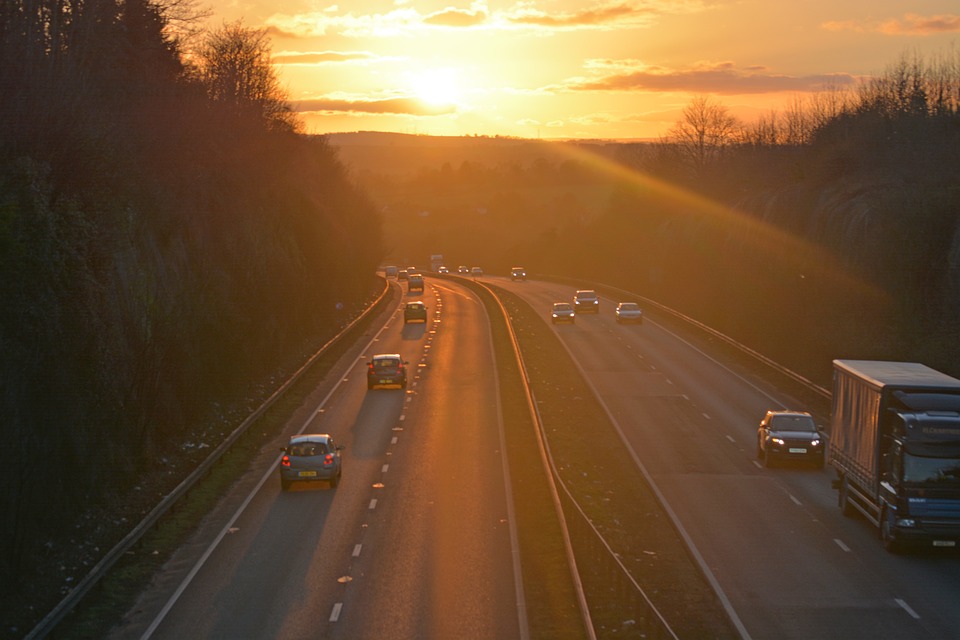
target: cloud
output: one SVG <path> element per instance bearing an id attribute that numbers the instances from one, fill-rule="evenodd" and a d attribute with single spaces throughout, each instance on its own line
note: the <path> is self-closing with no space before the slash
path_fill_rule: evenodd
<path id="1" fill-rule="evenodd" d="M 362 62 L 370 62 L 384 59 L 383 57 L 369 52 L 339 52 L 333 51 L 311 52 L 301 52 L 285 51 L 274 54 L 271 59 L 274 64 L 291 65 L 313 65 L 339 63 Z"/>
<path id="2" fill-rule="evenodd" d="M 844 73 L 797 76 L 769 73 L 764 67 L 754 66 L 739 70 L 731 61 L 702 62 L 688 68 L 676 69 L 645 65 L 635 60 L 614 61 L 608 60 L 592 60 L 585 66 L 596 73 L 594 78 L 573 78 L 552 89 L 556 91 L 617 91 L 621 92 L 640 91 L 662 92 L 667 91 L 735 95 L 789 92 L 806 92 L 822 90 L 825 86 L 850 86 L 858 82 L 858 78 Z"/>
<path id="3" fill-rule="evenodd" d="M 506 15 L 507 22 L 518 25 L 542 27 L 562 30 L 592 28 L 610 28 L 641 24 L 647 27 L 654 16 L 661 12 L 646 6 L 640 6 L 629 3 L 617 3 L 585 9 L 570 13 L 549 14 L 526 6 L 521 7 Z"/>
<path id="4" fill-rule="evenodd" d="M 324 97 L 297 101 L 292 103 L 295 110 L 301 113 L 324 114 L 382 114 L 424 116 L 434 116 L 451 114 L 456 112 L 456 105 L 428 105 L 414 98 L 409 97 L 369 98 L 335 98 Z"/>
<path id="5" fill-rule="evenodd" d="M 423 23 L 429 25 L 443 27 L 460 28 L 477 26 L 483 24 L 489 17 L 487 12 L 482 9 L 472 11 L 449 8 L 428 15 L 423 18 Z"/>
<path id="6" fill-rule="evenodd" d="M 293 15 L 275 14 L 265 21 L 270 34 L 287 38 L 312 38 L 332 34 L 350 37 L 413 36 L 427 29 L 476 29 L 514 31 L 519 30 L 558 31 L 639 28 L 651 27 L 657 17 L 666 13 L 684 13 L 702 10 L 701 0 L 648 0 L 644 2 L 626 1 L 603 3 L 575 11 L 550 13 L 534 8 L 531 2 L 523 1 L 505 10 L 491 12 L 484 0 L 477 0 L 467 9 L 449 7 L 430 13 L 421 13 L 407 3 L 397 3 L 392 10 L 382 13 L 356 14 L 326 10 Z"/>
<path id="7" fill-rule="evenodd" d="M 831 31 L 850 31 L 860 33 L 868 33 L 872 32 L 895 36 L 927 36 L 948 33 L 960 33 L 960 15 L 948 15 L 923 16 L 916 14 L 907 14 L 901 19 L 892 19 L 881 21 L 858 22 L 854 21 L 838 21 L 822 23 L 821 28 Z"/>

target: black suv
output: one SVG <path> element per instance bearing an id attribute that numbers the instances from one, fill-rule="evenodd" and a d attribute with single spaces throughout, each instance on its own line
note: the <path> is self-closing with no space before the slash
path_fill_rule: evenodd
<path id="1" fill-rule="evenodd" d="M 825 443 L 823 434 L 819 431 L 811 415 L 807 412 L 793 411 L 768 411 L 758 427 L 757 448 L 757 457 L 764 461 L 765 466 L 770 467 L 777 461 L 792 460 L 811 462 L 818 468 L 822 468 L 824 464 Z"/>

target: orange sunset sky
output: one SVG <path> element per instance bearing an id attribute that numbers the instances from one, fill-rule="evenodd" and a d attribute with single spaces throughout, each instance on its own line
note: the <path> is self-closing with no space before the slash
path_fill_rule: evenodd
<path id="1" fill-rule="evenodd" d="M 550 1 L 352 0 L 340 3 L 317 0 L 215 0 L 211 27 L 241 19 L 246 27 L 267 28 L 279 76 L 309 132 L 390 131 L 416 134 L 619 139 L 652 138 L 664 135 L 693 97 L 708 94 L 745 122 L 828 87 L 855 87 L 862 79 L 882 73 L 903 56 L 917 54 L 927 62 L 946 57 L 960 64 L 960 1 L 956 0 L 744 0 Z"/>

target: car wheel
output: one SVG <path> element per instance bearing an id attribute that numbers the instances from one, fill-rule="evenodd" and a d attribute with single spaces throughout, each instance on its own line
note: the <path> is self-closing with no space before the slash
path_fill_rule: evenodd
<path id="1" fill-rule="evenodd" d="M 289 490 L 290 489 L 291 481 L 285 479 L 281 477 L 280 482 L 281 486 L 281 490 L 285 492 Z"/>

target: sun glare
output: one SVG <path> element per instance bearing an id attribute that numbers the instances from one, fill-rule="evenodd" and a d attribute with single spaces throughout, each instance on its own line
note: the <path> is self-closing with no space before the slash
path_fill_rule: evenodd
<path id="1" fill-rule="evenodd" d="M 433 105 L 439 105 L 452 104 L 458 102 L 461 96 L 461 90 L 458 72 L 453 69 L 445 68 L 424 70 L 412 75 L 410 81 L 412 91 L 420 101 Z"/>

